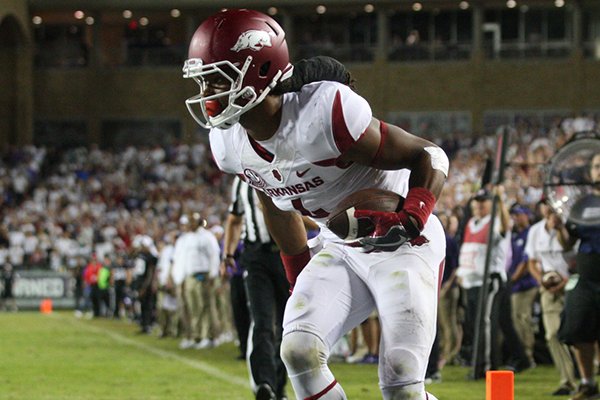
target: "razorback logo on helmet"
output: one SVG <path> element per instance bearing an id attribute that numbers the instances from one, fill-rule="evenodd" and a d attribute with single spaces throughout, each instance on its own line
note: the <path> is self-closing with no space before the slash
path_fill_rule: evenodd
<path id="1" fill-rule="evenodd" d="M 242 50 L 249 49 L 254 51 L 258 51 L 265 47 L 272 47 L 271 38 L 276 35 L 272 32 L 268 32 L 260 30 L 249 30 L 242 33 L 238 38 L 236 43 L 230 50 L 237 52 Z"/>

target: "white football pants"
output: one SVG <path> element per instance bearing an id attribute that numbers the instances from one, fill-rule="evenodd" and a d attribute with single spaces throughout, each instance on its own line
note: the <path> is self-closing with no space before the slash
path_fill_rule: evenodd
<path id="1" fill-rule="evenodd" d="M 436 216 L 430 216 L 423 232 L 428 241 L 420 245 L 405 244 L 394 252 L 363 253 L 358 249 L 330 242 L 314 256 L 299 276 L 292 295 L 287 303 L 283 325 L 284 329 L 281 354 L 298 399 L 346 399 L 345 395 L 327 365 L 330 348 L 345 334 L 365 320 L 376 306 L 381 326 L 381 338 L 378 375 L 383 399 L 435 399 L 425 392 L 423 383 L 429 356 L 435 335 L 439 281 L 445 253 L 445 238 L 442 226 Z"/>

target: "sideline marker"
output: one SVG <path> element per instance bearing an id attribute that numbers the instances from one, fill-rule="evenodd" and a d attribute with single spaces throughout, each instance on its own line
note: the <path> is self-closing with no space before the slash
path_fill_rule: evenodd
<path id="1" fill-rule="evenodd" d="M 43 299 L 40 304 L 40 312 L 44 314 L 48 314 L 52 313 L 52 299 L 48 298 L 44 299 Z"/>
<path id="2" fill-rule="evenodd" d="M 486 400 L 514 400 L 514 372 L 510 371 L 503 370 L 499 371 L 486 371 Z"/>

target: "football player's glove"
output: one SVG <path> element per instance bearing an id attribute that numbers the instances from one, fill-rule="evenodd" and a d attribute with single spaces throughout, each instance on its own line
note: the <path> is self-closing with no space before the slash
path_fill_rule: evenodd
<path id="1" fill-rule="evenodd" d="M 399 212 L 385 212 L 365 210 L 356 210 L 354 214 L 356 218 L 368 218 L 374 223 L 375 227 L 373 233 L 369 236 L 358 239 L 358 243 L 363 247 L 364 251 L 394 251 L 405 243 L 419 236 L 420 232 L 411 220 L 408 214 L 403 209 Z"/>
<path id="2" fill-rule="evenodd" d="M 419 237 L 435 205 L 435 197 L 428 189 L 420 187 L 414 187 L 409 190 L 403 205 L 403 209 L 398 212 L 386 212 L 366 210 L 355 210 L 354 215 L 357 218 L 369 218 L 375 226 L 373 233 L 367 237 L 359 238 L 356 242 L 363 247 L 363 251 L 394 251 L 407 242 Z"/>

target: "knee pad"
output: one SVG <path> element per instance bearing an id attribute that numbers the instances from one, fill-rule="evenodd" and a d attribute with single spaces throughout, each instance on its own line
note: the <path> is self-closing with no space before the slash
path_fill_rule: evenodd
<path id="1" fill-rule="evenodd" d="M 301 374 L 301 373 L 319 368 L 327 363 L 329 352 L 325 344 L 319 337 L 312 333 L 301 331 L 293 331 L 286 334 L 282 339 L 280 351 L 282 359 L 287 369 L 290 376 Z"/>
<path id="2" fill-rule="evenodd" d="M 398 346 L 384 351 L 383 358 L 380 354 L 380 380 L 383 387 L 398 387 L 409 386 L 416 383 L 422 383 L 425 375 L 429 352 L 420 346 L 414 345 L 411 347 Z"/>

